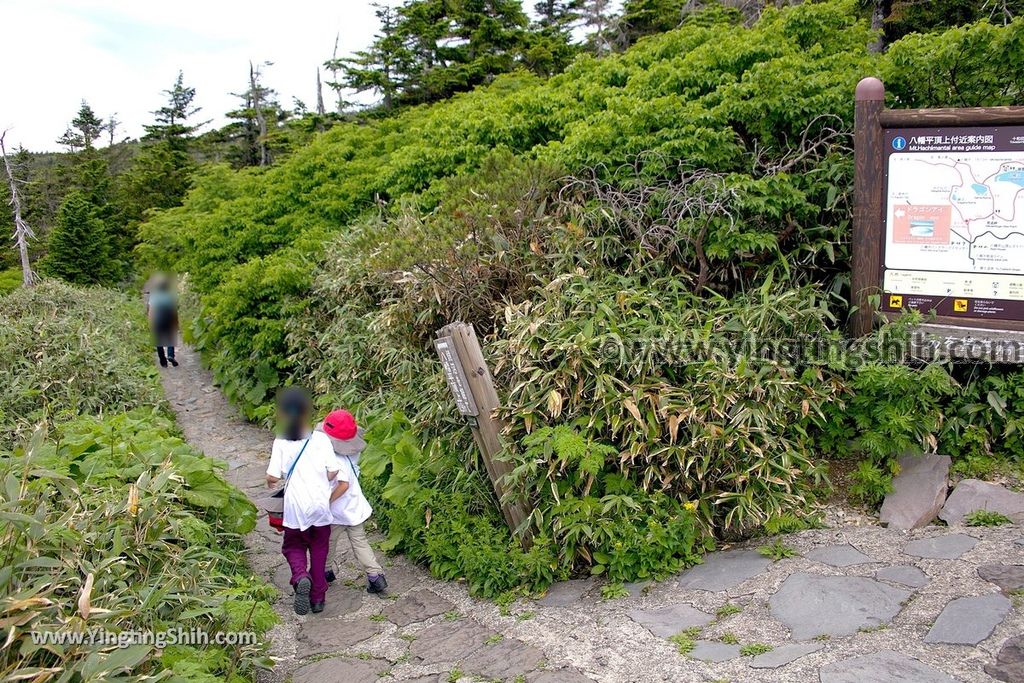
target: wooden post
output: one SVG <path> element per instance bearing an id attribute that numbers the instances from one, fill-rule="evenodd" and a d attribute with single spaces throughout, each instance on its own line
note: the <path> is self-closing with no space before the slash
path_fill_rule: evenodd
<path id="1" fill-rule="evenodd" d="M 504 449 L 501 435 L 503 424 L 495 415 L 500 401 L 473 327 L 468 324 L 457 322 L 446 326 L 437 332 L 439 343 L 444 344 L 449 340 L 456 352 L 462 371 L 453 376 L 446 367 L 449 384 L 462 382 L 462 374 L 472 396 L 472 401 L 459 401 L 461 410 L 476 411 L 475 419 L 469 411 L 473 435 L 481 454 L 483 462 L 498 498 L 502 513 L 508 526 L 526 548 L 531 542 L 531 533 L 523 524 L 529 514 L 522 500 L 506 499 L 507 488 L 503 478 L 512 471 L 512 465 L 496 458 Z M 521 535 L 516 532 L 522 526 L 524 531 Z"/>
<path id="2" fill-rule="evenodd" d="M 881 268 L 881 250 L 883 223 L 883 154 L 884 136 L 880 118 L 884 106 L 885 88 L 878 78 L 865 78 L 857 84 L 855 99 L 855 114 L 854 151 L 855 173 L 852 253 L 851 302 L 856 308 L 851 321 L 851 331 L 856 338 L 871 333 L 874 313 L 869 303 L 869 297 L 879 292 L 879 279 Z"/>

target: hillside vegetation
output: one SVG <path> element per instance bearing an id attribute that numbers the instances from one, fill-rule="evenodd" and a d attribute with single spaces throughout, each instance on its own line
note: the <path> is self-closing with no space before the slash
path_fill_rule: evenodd
<path id="1" fill-rule="evenodd" d="M 875 503 L 892 473 L 891 456 L 906 447 L 945 448 L 968 468 L 1023 456 L 1016 435 L 1024 386 L 1020 372 L 879 366 L 842 354 L 763 357 L 761 343 L 812 338 L 840 343 L 848 309 L 852 113 L 854 84 L 867 74 L 881 76 L 896 107 L 1020 104 L 1023 97 L 1024 20 L 1001 27 L 983 23 L 926 35 L 910 34 L 879 55 L 868 50 L 875 37 L 855 0 L 831 0 L 764 12 L 750 27 L 734 12 L 717 7 L 690 17 L 680 29 L 644 39 L 621 55 L 579 58 L 565 73 L 546 80 L 522 72 L 503 76 L 487 87 L 364 125 L 338 125 L 269 170 L 202 169 L 182 206 L 157 213 L 141 227 L 143 261 L 185 273 L 192 296 L 190 333 L 226 391 L 254 419 L 269 420 L 272 391 L 289 381 L 312 385 L 324 403 L 354 406 L 371 428 L 364 472 L 390 547 L 426 562 L 438 576 L 467 577 L 475 591 L 492 595 L 523 585 L 537 587 L 575 571 L 605 572 L 616 581 L 664 575 L 695 559 L 714 537 L 796 527 L 825 484 L 825 458 L 858 455 L 862 498 Z M 435 329 L 456 318 L 475 324 L 501 389 L 516 491 L 530 501 L 536 543 L 524 553 L 502 526 L 465 425 L 456 415 L 430 344 Z"/>
<path id="2" fill-rule="evenodd" d="M 263 633 L 277 620 L 269 603 L 275 593 L 246 566 L 242 536 L 255 527 L 256 509 L 242 493 L 224 480 L 221 466 L 186 445 L 162 404 L 157 376 L 148 358 L 141 302 L 111 290 L 82 290 L 49 280 L 0 297 L 0 421 L 5 426 L 0 445 L 0 499 L 4 556 L 0 577 L 0 607 L 7 643 L 0 655 L 0 677 L 4 680 L 71 681 L 151 678 L 172 681 L 204 682 L 253 680 L 255 667 L 264 663 Z M 254 641 L 230 646 L 213 642 L 220 631 L 252 632 Z M 210 644 L 181 642 L 180 634 L 197 630 L 209 633 Z"/>

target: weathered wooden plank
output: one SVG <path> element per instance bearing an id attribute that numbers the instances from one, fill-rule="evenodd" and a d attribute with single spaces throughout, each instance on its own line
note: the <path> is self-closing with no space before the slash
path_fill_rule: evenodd
<path id="1" fill-rule="evenodd" d="M 851 320 L 851 331 L 854 336 L 864 336 L 872 331 L 874 313 L 869 304 L 869 297 L 880 292 L 881 257 L 883 226 L 883 155 L 882 150 L 884 133 L 879 114 L 883 113 L 885 92 L 882 82 L 876 78 L 865 78 L 857 85 L 855 100 L 854 162 L 855 168 L 852 256 L 851 300 L 856 308 Z"/>
<path id="2" fill-rule="evenodd" d="M 948 127 L 977 126 L 1024 125 L 1024 106 L 1002 106 L 985 108 L 907 109 L 885 109 L 880 113 L 879 122 L 883 128 Z"/>

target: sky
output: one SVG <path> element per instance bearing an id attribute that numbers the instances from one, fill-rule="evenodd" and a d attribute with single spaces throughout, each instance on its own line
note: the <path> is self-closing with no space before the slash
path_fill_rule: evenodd
<path id="1" fill-rule="evenodd" d="M 370 3 L 359 0 L 177 0 L 173 2 L 146 0 L 0 0 L 0 132 L 6 129 L 8 150 L 21 144 L 33 151 L 60 150 L 56 142 L 76 113 L 84 97 L 104 121 L 114 112 L 123 123 L 117 138 L 140 136 L 153 111 L 165 102 L 163 91 L 171 87 L 181 69 L 187 85 L 197 88 L 194 104 L 202 107 L 197 120 L 213 119 L 212 127 L 226 122 L 222 113 L 237 108 L 238 100 L 229 93 L 243 91 L 247 86 L 249 61 L 274 63 L 265 69 L 265 84 L 277 90 L 281 105 L 290 108 L 296 96 L 313 109 L 316 101 L 316 68 L 331 56 L 338 35 L 340 56 L 368 46 L 378 26 Z M 326 107 L 332 107 L 333 91 L 324 86 Z"/>

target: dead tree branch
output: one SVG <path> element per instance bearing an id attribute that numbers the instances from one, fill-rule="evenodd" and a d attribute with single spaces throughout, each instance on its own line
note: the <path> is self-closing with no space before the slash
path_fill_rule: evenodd
<path id="1" fill-rule="evenodd" d="M 20 255 L 23 277 L 23 283 L 26 287 L 34 285 L 35 277 L 31 269 L 28 252 L 28 240 L 34 239 L 35 235 L 28 223 L 23 219 L 20 198 L 17 185 L 18 185 L 7 154 L 4 142 L 7 130 L 0 134 L 0 157 L 2 157 L 11 195 L 9 202 L 13 210 L 15 230 L 12 236 Z"/>

